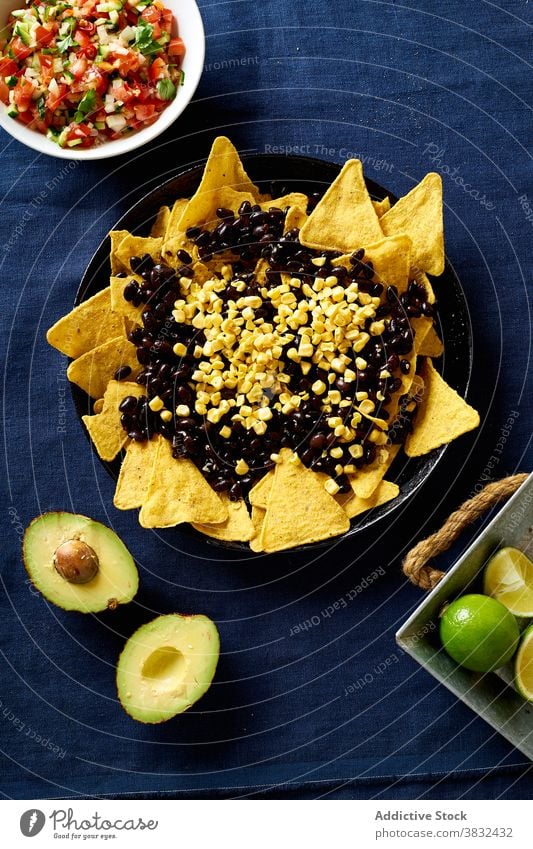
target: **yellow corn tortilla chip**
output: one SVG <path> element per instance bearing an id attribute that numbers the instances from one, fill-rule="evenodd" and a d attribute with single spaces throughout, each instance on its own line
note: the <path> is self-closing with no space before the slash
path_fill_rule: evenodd
<path id="1" fill-rule="evenodd" d="M 266 509 L 253 505 L 252 504 L 251 519 L 253 530 L 249 543 L 251 550 L 257 553 L 263 551 L 262 540 L 262 533 Z"/>
<path id="2" fill-rule="evenodd" d="M 202 533 L 212 538 L 229 541 L 249 541 L 252 537 L 254 529 L 248 509 L 244 500 L 235 502 L 230 500 L 229 496 L 225 493 L 221 493 L 219 497 L 226 507 L 228 514 L 228 518 L 223 522 L 219 524 L 214 524 L 192 523 L 193 527 Z"/>
<path id="3" fill-rule="evenodd" d="M 425 288 L 427 295 L 427 299 L 430 304 L 435 303 L 435 296 L 434 291 L 428 277 L 422 270 L 415 266 L 412 266 L 409 273 L 409 279 L 414 280 Z"/>
<path id="4" fill-rule="evenodd" d="M 163 237 L 163 241 L 161 253 L 166 262 L 175 267 L 182 264 L 176 257 L 177 251 L 181 249 L 185 250 L 193 257 L 197 257 L 197 250 L 193 242 L 187 238 L 186 233 L 180 230 L 179 223 L 190 200 L 186 199 L 179 199 L 173 204 Z"/>
<path id="5" fill-rule="evenodd" d="M 197 467 L 189 459 L 173 459 L 170 441 L 161 438 L 158 445 L 147 494 L 139 514 L 139 523 L 146 528 L 159 528 L 172 527 L 184 522 L 212 524 L 223 523 L 228 517 L 228 510 L 223 502 L 210 486 Z"/>
<path id="6" fill-rule="evenodd" d="M 423 397 L 416 416 L 413 432 L 409 434 L 404 447 L 405 453 L 410 457 L 421 456 L 451 441 L 465 433 L 474 429 L 480 424 L 479 414 L 447 384 L 435 369 L 430 359 L 426 359 L 421 370 L 421 374 L 425 384 Z"/>
<path id="7" fill-rule="evenodd" d="M 400 490 L 397 484 L 388 481 L 382 480 L 369 498 L 365 499 L 360 498 L 352 492 L 344 495 L 335 497 L 337 501 L 343 508 L 349 518 L 353 518 L 367 511 L 384 504 L 398 496 Z"/>
<path id="8" fill-rule="evenodd" d="M 442 194 L 442 180 L 438 173 L 428 173 L 422 181 L 396 203 L 379 220 L 383 232 L 386 236 L 405 234 L 411 238 L 413 245 L 413 259 L 416 266 L 428 274 L 440 275 L 444 269 L 444 252 Z"/>
<path id="9" fill-rule="evenodd" d="M 111 297 L 110 286 L 85 301 L 66 315 L 58 320 L 48 331 L 46 335 L 48 343 L 68 357 L 75 358 L 112 339 L 124 332 L 124 321 L 120 316 L 111 311 Z"/>
<path id="10" fill-rule="evenodd" d="M 252 487 L 249 493 L 249 500 L 251 505 L 266 509 L 269 494 L 274 480 L 275 470 L 272 469 Z"/>
<path id="11" fill-rule="evenodd" d="M 141 314 L 146 308 L 144 304 L 137 307 L 125 299 L 123 295 L 125 287 L 133 280 L 138 283 L 144 282 L 140 276 L 131 273 L 126 277 L 119 277 L 113 276 L 110 278 L 111 306 L 113 311 L 122 318 L 123 325 L 125 319 L 129 326 L 134 325 L 141 325 Z"/>
<path id="12" fill-rule="evenodd" d="M 290 206 L 285 218 L 284 227 L 284 233 L 295 228 L 300 229 L 302 228 L 308 217 L 307 212 L 298 206 Z"/>
<path id="13" fill-rule="evenodd" d="M 441 356 L 444 350 L 444 345 L 439 337 L 433 324 L 429 327 L 428 331 L 424 337 L 420 346 L 417 351 L 418 355 L 433 358 L 437 358 Z"/>
<path id="14" fill-rule="evenodd" d="M 170 219 L 171 211 L 168 206 L 162 206 L 159 210 L 151 229 L 150 236 L 154 238 L 164 237 Z"/>
<path id="15" fill-rule="evenodd" d="M 67 370 L 67 377 L 93 398 L 98 398 L 104 396 L 107 385 L 119 368 L 128 365 L 132 370 L 129 378 L 133 379 L 139 374 L 141 367 L 138 362 L 136 352 L 136 347 L 122 335 L 105 343 L 80 356 L 71 363 Z"/>
<path id="16" fill-rule="evenodd" d="M 350 484 L 356 496 L 363 499 L 369 499 L 376 490 L 398 453 L 400 445 L 387 445 L 378 449 L 376 458 L 373 463 L 361 468 L 354 474 L 349 476 Z"/>
<path id="17" fill-rule="evenodd" d="M 142 237 L 129 234 L 120 242 L 115 255 L 122 264 L 122 269 L 129 274 L 131 273 L 130 259 L 133 255 L 139 257 L 145 254 L 149 254 L 154 261 L 158 262 L 161 254 L 162 238 L 146 237 Z"/>
<path id="18" fill-rule="evenodd" d="M 347 161 L 338 176 L 328 189 L 303 226 L 300 233 L 300 240 L 303 245 L 319 249 L 333 249 L 345 252 L 350 252 L 362 246 L 372 244 L 382 239 L 382 230 L 364 180 L 361 161 L 352 159 Z"/>
<path id="19" fill-rule="evenodd" d="M 103 398 L 103 407 L 101 412 L 92 416 L 82 416 L 82 420 L 86 426 L 92 441 L 95 446 L 99 456 L 105 461 L 112 461 L 128 441 L 128 437 L 120 422 L 119 404 L 129 395 L 137 397 L 144 395 L 144 388 L 136 383 L 110 380 Z"/>
<path id="20" fill-rule="evenodd" d="M 260 203 L 261 209 L 267 211 L 271 208 L 277 208 L 283 210 L 294 205 L 306 213 L 308 202 L 308 198 L 305 194 L 298 192 L 291 192 L 278 197 L 268 199 Z"/>
<path id="21" fill-rule="evenodd" d="M 104 401 L 103 396 L 102 398 L 96 399 L 93 404 L 93 410 L 94 414 L 98 414 L 98 413 L 102 412 L 104 403 Z"/>
<path id="22" fill-rule="evenodd" d="M 111 243 L 110 255 L 111 273 L 114 275 L 122 271 L 130 271 L 129 266 L 125 267 L 117 254 L 118 249 L 123 239 L 130 235 L 129 231 L 125 230 L 113 230 L 109 232 L 110 243 Z"/>
<path id="23" fill-rule="evenodd" d="M 425 316 L 422 316 L 410 319 L 411 326 L 414 332 L 414 343 L 416 354 L 419 355 L 420 351 L 429 332 L 433 325 L 433 319 Z"/>
<path id="24" fill-rule="evenodd" d="M 408 236 L 401 235 L 382 239 L 377 243 L 366 246 L 363 262 L 370 260 L 373 264 L 376 280 L 386 285 L 396 285 L 400 294 L 406 290 L 409 282 L 409 273 L 411 262 L 411 242 Z M 332 264 L 350 267 L 350 255 L 346 254 L 335 259 Z"/>
<path id="25" fill-rule="evenodd" d="M 132 440 L 128 444 L 124 458 L 122 462 L 113 500 L 114 505 L 117 509 L 126 510 L 141 507 L 146 497 L 156 456 L 158 443 L 163 437 L 156 435 L 155 437 L 144 442 L 139 442 Z"/>
<path id="26" fill-rule="evenodd" d="M 223 190 L 230 189 L 237 193 L 244 193 L 252 198 L 251 202 L 256 203 L 259 198 L 259 193 L 257 188 L 250 180 L 243 167 L 236 149 L 227 137 L 221 136 L 216 138 L 211 149 L 198 190 L 191 199 L 179 223 L 180 230 L 184 232 L 190 227 L 209 220 L 218 206 L 226 206 L 226 203 L 217 202 L 217 197 Z"/>
<path id="27" fill-rule="evenodd" d="M 390 198 L 387 196 L 381 200 L 372 200 L 372 203 L 378 217 L 380 217 L 391 208 Z"/>
<path id="28" fill-rule="evenodd" d="M 274 482 L 270 492 L 260 541 L 265 552 L 273 552 L 329 538 L 346 532 L 349 527 L 349 519 L 344 511 L 324 488 L 323 481 L 312 471 L 306 468 L 296 456 L 289 451 L 282 451 L 275 472 Z"/>
<path id="29" fill-rule="evenodd" d="M 254 198 L 251 193 L 238 190 L 225 186 L 213 191 L 206 191 L 201 194 L 194 195 L 187 207 L 180 221 L 180 231 L 185 231 L 191 226 L 205 226 L 209 229 L 213 229 L 220 221 L 216 215 L 216 209 L 222 206 L 236 213 L 241 204 L 245 201 L 255 204 Z"/>

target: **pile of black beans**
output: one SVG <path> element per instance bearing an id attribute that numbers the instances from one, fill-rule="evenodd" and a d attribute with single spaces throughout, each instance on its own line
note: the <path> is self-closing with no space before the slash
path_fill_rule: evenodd
<path id="1" fill-rule="evenodd" d="M 194 411 L 195 393 L 189 382 L 197 362 L 193 356 L 194 347 L 206 341 L 202 331 L 176 322 L 172 316 L 173 304 L 180 296 L 179 277 L 194 277 L 191 255 L 183 249 L 176 254 L 181 265 L 176 270 L 163 263 L 155 263 L 148 254 L 130 259 L 131 270 L 142 278 L 141 284 L 131 280 L 125 287 L 124 298 L 137 306 L 144 305 L 141 317 L 142 325 L 133 329 L 128 338 L 137 348 L 137 357 L 143 368 L 136 380 L 146 387 L 146 395 L 139 399 L 129 395 L 120 405 L 121 423 L 131 439 L 143 441 L 158 433 L 171 441 L 174 457 L 192 459 L 216 491 L 228 491 L 231 499 L 240 499 L 274 465 L 270 455 L 287 446 L 296 451 L 306 466 L 331 475 L 344 493 L 351 490 L 347 476 L 336 474 L 337 464 L 361 467 L 374 461 L 377 448 L 369 438 L 376 426 L 364 416 L 355 431 L 354 441 L 363 445 L 363 457 L 353 460 L 346 444 L 340 443 L 325 419 L 339 415 L 348 426 L 353 415 L 353 407 L 335 405 L 331 412 L 322 413 L 322 400 L 309 391 L 316 379 L 328 383 L 328 373 L 315 366 L 303 377 L 299 365 L 287 359 L 283 370 L 292 377 L 288 386 L 292 393 L 309 392 L 310 397 L 302 402 L 298 410 L 287 416 L 275 410 L 267 431 L 262 437 L 231 421 L 231 412 L 215 426 Z M 273 207 L 266 212 L 245 201 L 236 215 L 222 207 L 216 211 L 220 222 L 212 231 L 192 227 L 186 235 L 196 243 L 201 258 L 208 262 L 214 255 L 231 251 L 233 276 L 221 296 L 224 300 L 257 293 L 265 284 L 256 281 L 253 271 L 260 256 L 267 261 L 267 288 L 280 284 L 282 271 L 311 284 L 316 277 L 335 276 L 343 286 L 357 280 L 359 290 L 383 299 L 376 317 L 389 319 L 384 334 L 371 338 L 363 350 L 353 354 L 350 366 L 357 374 L 357 382 L 347 383 L 340 374 L 333 385 L 343 398 L 354 402 L 355 391 L 365 391 L 376 406 L 373 415 L 388 419 L 387 406 L 401 385 L 401 374 L 409 372 L 413 337 L 410 318 L 433 315 L 434 306 L 428 303 L 425 288 L 413 280 L 401 296 L 393 285 L 386 288 L 375 279 L 371 261 L 365 262 L 363 249 L 353 253 L 346 267 L 332 265 L 339 252 L 319 252 L 300 245 L 298 229 L 283 234 L 285 211 Z M 192 412 L 188 417 L 175 416 L 167 423 L 147 405 L 154 396 L 160 396 L 168 410 L 174 410 L 178 404 L 186 404 Z M 410 412 L 392 429 L 391 442 L 403 441 L 411 428 L 415 413 Z M 273 309 L 268 300 L 255 314 L 270 320 Z M 235 464 L 244 458 L 250 470 L 244 475 L 235 474 Z M 177 341 L 186 345 L 187 354 L 179 359 L 172 350 Z M 366 360 L 367 368 L 359 371 L 354 363 L 358 355 Z M 232 285 L 237 279 L 246 282 L 245 292 L 238 292 Z M 220 430 L 226 424 L 232 428 L 231 438 L 220 437 Z M 329 452 L 334 447 L 342 447 L 342 458 L 332 458 Z M 324 255 L 326 263 L 318 268 L 311 260 Z M 222 390 L 222 397 L 233 397 L 233 390 Z M 386 368 L 392 377 L 380 378 L 380 372 Z M 299 288 L 294 290 L 296 297 L 304 297 Z M 385 400 L 376 398 L 379 391 Z"/>

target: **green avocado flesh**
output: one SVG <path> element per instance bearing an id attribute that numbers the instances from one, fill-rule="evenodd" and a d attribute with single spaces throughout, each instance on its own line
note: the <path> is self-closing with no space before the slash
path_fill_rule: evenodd
<path id="1" fill-rule="evenodd" d="M 219 656 L 220 645 L 218 632 L 214 623 L 204 615 L 185 616 L 177 614 L 161 616 L 139 628 L 126 643 L 117 665 L 117 688 L 120 701 L 127 713 L 134 719 L 144 723 L 161 723 L 187 710 L 208 690 L 214 676 Z"/>
<path id="2" fill-rule="evenodd" d="M 23 542 L 23 553 L 24 565 L 33 584 L 49 601 L 66 610 L 73 610 L 86 613 L 95 613 L 131 601 L 137 592 L 139 580 L 138 572 L 132 557 L 124 544 L 114 532 L 102 524 L 84 516 L 63 512 L 52 512 L 40 516 L 33 520 L 26 530 Z M 57 550 L 67 542 L 73 540 L 86 544 L 98 558 L 98 569 L 96 574 L 84 583 L 75 583 L 65 579 L 56 568 L 55 554 Z"/>

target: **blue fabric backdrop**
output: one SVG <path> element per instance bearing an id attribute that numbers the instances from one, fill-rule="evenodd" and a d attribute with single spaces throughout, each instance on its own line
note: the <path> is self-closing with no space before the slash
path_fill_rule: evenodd
<path id="1" fill-rule="evenodd" d="M 0 138 L 2 329 L 0 337 L 4 365 L 5 499 L 2 555 L 0 741 L 3 759 L 1 789 L 7 798 L 140 794 L 240 795 L 266 793 L 299 797 L 470 798 L 529 795 L 532 787 L 526 759 L 398 650 L 393 633 L 422 597 L 399 573 L 399 558 L 414 540 L 436 527 L 456 504 L 474 490 L 499 442 L 505 447 L 490 475 L 497 477 L 528 467 L 531 402 L 527 388 L 530 335 L 527 290 L 531 280 L 533 191 L 528 143 L 531 139 L 531 5 L 521 0 L 462 2 L 359 0 L 329 0 L 319 5 L 296 0 L 205 2 L 200 3 L 207 33 L 206 67 L 196 97 L 183 116 L 157 143 L 128 157 L 74 166 L 35 153 L 2 134 Z M 141 530 L 133 513 L 118 513 L 112 506 L 113 483 L 93 457 L 74 412 L 65 380 L 65 360 L 44 343 L 44 329 L 69 308 L 84 267 L 101 238 L 132 202 L 183 166 L 201 160 L 220 131 L 230 135 L 241 151 L 297 150 L 341 163 L 354 153 L 366 159 L 366 173 L 399 196 L 430 170 L 441 171 L 444 180 L 447 250 L 463 284 L 471 310 L 475 359 L 471 399 L 482 412 L 483 428 L 452 447 L 445 462 L 409 506 L 387 526 L 323 553 L 250 559 L 226 555 L 178 531 L 151 533 Z M 115 527 L 138 560 L 143 583 L 136 602 L 115 614 L 86 618 L 51 607 L 28 587 L 20 557 L 20 531 L 37 513 L 53 508 L 86 513 Z M 203 611 L 218 622 L 223 649 L 216 683 L 194 710 L 158 728 L 132 722 L 116 703 L 113 668 L 126 636 L 160 611 Z M 378 578 L 331 617 L 320 614 L 377 569 Z M 292 636 L 297 624 L 313 618 L 320 623 Z M 444 561 L 445 565 L 468 543 L 469 533 Z"/>

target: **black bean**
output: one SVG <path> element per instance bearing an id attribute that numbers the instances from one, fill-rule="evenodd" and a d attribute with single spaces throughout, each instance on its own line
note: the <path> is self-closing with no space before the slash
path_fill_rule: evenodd
<path id="1" fill-rule="evenodd" d="M 113 378 L 117 381 L 121 381 L 126 379 L 130 375 L 132 371 L 131 367 L 129 365 L 125 365 L 116 370 Z"/>

